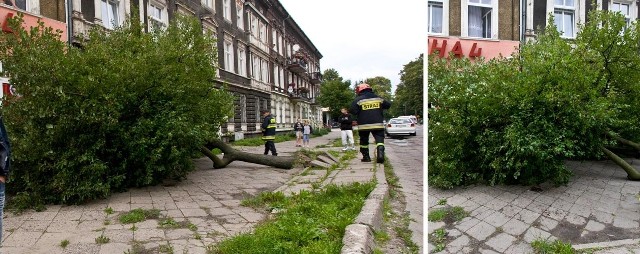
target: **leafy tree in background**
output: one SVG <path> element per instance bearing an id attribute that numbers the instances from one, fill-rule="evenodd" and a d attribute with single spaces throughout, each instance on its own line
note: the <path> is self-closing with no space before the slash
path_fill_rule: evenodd
<path id="1" fill-rule="evenodd" d="M 390 112 L 395 116 L 406 115 L 418 115 L 423 117 L 423 107 L 424 85 L 423 55 L 421 54 L 418 58 L 405 65 L 400 73 L 401 77 L 401 81 L 398 85 L 395 91 L 393 104 Z"/>
<path id="2" fill-rule="evenodd" d="M 344 81 L 335 69 L 326 69 L 323 74 L 323 82 L 320 88 L 320 94 L 317 99 L 323 107 L 329 107 L 332 120 L 340 116 L 340 109 L 343 107 L 349 108 L 351 102 L 355 99 L 355 95 L 349 80 Z"/>
<path id="3" fill-rule="evenodd" d="M 365 79 L 364 83 L 366 83 L 370 85 L 375 93 L 382 98 L 388 101 L 392 101 L 393 98 L 391 92 L 391 82 L 388 78 L 380 76 L 375 76 L 377 77 L 369 78 Z"/>
<path id="4" fill-rule="evenodd" d="M 213 82 L 216 76 L 216 61 L 215 42 L 209 35 L 203 35 L 200 24 L 193 18 L 176 18 L 165 31 L 144 34 L 138 22 L 128 23 L 107 33 L 98 29 L 91 31 L 81 50 L 58 40 L 61 34 L 41 25 L 27 30 L 22 29 L 20 16 L 10 21 L 14 33 L 0 35 L 0 59 L 4 65 L 4 73 L 23 96 L 2 108 L 13 146 L 13 172 L 8 190 L 17 193 L 16 199 L 31 205 L 46 203 L 76 203 L 108 196 L 111 192 L 133 186 L 154 185 L 168 178 L 180 179 L 195 168 L 190 157 L 199 151 L 201 145 L 216 137 L 219 127 L 232 112 L 232 95 L 221 88 L 215 88 Z"/>

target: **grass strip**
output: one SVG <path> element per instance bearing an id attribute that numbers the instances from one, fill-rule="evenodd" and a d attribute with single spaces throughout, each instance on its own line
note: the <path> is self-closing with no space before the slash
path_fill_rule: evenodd
<path id="1" fill-rule="evenodd" d="M 272 211 L 278 211 L 274 219 L 264 222 L 257 227 L 253 233 L 245 233 L 226 240 L 209 249 L 207 253 L 251 254 L 290 253 L 339 253 L 342 246 L 342 240 L 346 226 L 352 223 L 361 210 L 367 195 L 375 188 L 375 182 L 357 183 L 341 186 L 331 185 L 327 186 L 322 190 L 314 192 L 304 190 L 294 196 L 286 197 L 281 194 L 263 193 L 252 201 L 248 202 L 255 206 L 261 205 Z"/>

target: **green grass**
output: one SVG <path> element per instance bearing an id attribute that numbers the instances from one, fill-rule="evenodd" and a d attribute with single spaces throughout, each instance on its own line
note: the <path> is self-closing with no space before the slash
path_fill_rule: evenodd
<path id="1" fill-rule="evenodd" d="M 158 222 L 159 228 L 169 229 L 176 228 L 180 228 L 180 224 L 177 222 L 172 218 L 167 218 Z"/>
<path id="2" fill-rule="evenodd" d="M 248 138 L 240 140 L 234 141 L 230 144 L 237 146 L 263 146 L 265 141 L 260 138 L 262 137 L 254 137 L 252 138 Z M 284 134 L 277 134 L 274 141 L 276 143 L 284 142 L 294 140 L 296 139 L 295 134 L 296 133 L 291 132 L 290 133 Z"/>
<path id="3" fill-rule="evenodd" d="M 95 242 L 98 244 L 105 244 L 109 242 L 110 240 L 110 238 L 106 237 L 103 235 L 100 236 L 95 239 Z"/>
<path id="4" fill-rule="evenodd" d="M 374 234 L 374 238 L 377 244 L 378 243 L 384 244 L 390 240 L 390 237 L 388 233 L 384 231 L 375 231 Z"/>
<path id="5" fill-rule="evenodd" d="M 435 252 L 439 252 L 445 249 L 446 245 L 446 241 L 447 233 L 443 228 L 441 228 L 436 230 L 430 235 L 429 236 L 429 240 L 435 247 L 433 251 L 435 254 Z"/>
<path id="6" fill-rule="evenodd" d="M 114 210 L 110 207 L 108 207 L 104 209 L 104 212 L 108 215 L 110 215 L 114 213 Z"/>
<path id="7" fill-rule="evenodd" d="M 149 219 L 155 219 L 159 218 L 160 214 L 160 211 L 156 209 L 144 210 L 139 208 L 137 209 L 131 210 L 130 212 L 123 214 L 119 216 L 119 221 L 123 224 L 127 224 L 140 222 Z"/>
<path id="8" fill-rule="evenodd" d="M 66 240 L 62 240 L 59 246 L 64 249 L 65 248 L 68 246 L 70 242 L 68 241 L 70 240 L 64 239 Z"/>
<path id="9" fill-rule="evenodd" d="M 272 203 L 278 203 L 282 202 L 286 199 L 285 195 L 281 192 L 274 192 L 276 193 L 268 192 L 262 192 L 256 197 L 242 200 L 240 205 L 255 208 L 263 207 L 267 204 Z"/>
<path id="10" fill-rule="evenodd" d="M 360 211 L 368 194 L 374 189 L 376 183 L 370 182 L 365 184 L 359 183 L 343 186 L 330 185 L 317 192 L 303 191 L 291 197 L 273 196 L 258 196 L 259 201 L 253 204 L 262 204 L 267 207 L 279 207 L 283 208 L 282 212 L 278 213 L 275 219 L 260 224 L 253 233 L 242 234 L 226 240 L 210 248 L 207 253 L 301 253 L 339 253 L 342 246 L 342 239 L 346 226 L 351 224 Z M 268 198 L 274 202 L 267 202 Z"/>
<path id="11" fill-rule="evenodd" d="M 559 240 L 551 242 L 547 240 L 537 239 L 532 242 L 531 245 L 534 250 L 534 254 L 572 254 L 577 253 L 569 243 L 565 243 Z"/>
<path id="12" fill-rule="evenodd" d="M 465 211 L 462 207 L 457 206 L 455 207 L 451 207 L 436 209 L 432 209 L 428 214 L 428 221 L 434 222 L 443 221 L 447 218 L 451 218 L 450 219 L 455 221 L 459 221 L 468 216 L 469 216 L 469 212 Z"/>
<path id="13" fill-rule="evenodd" d="M 445 199 L 440 199 L 439 201 L 438 199 L 437 205 L 442 205 L 442 206 L 447 204 L 447 200 Z"/>
<path id="14" fill-rule="evenodd" d="M 174 248 L 170 244 L 166 244 L 164 245 L 160 245 L 159 248 L 159 252 L 162 253 L 173 254 L 174 252 Z"/>
<path id="15" fill-rule="evenodd" d="M 433 210 L 428 213 L 428 221 L 435 222 L 444 220 L 447 214 L 447 210 L 443 209 L 436 209 L 438 210 Z"/>

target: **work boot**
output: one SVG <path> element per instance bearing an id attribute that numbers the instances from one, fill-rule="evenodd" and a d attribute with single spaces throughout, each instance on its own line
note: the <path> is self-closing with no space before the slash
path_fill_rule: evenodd
<path id="1" fill-rule="evenodd" d="M 369 155 L 369 149 L 367 148 L 360 148 L 360 152 L 362 153 L 363 157 L 361 160 L 361 162 L 371 162 L 371 159 Z"/>
<path id="2" fill-rule="evenodd" d="M 385 149 L 384 145 L 380 145 L 376 147 L 378 148 L 377 149 L 376 154 L 377 163 L 384 163 L 385 159 L 385 155 L 384 151 Z"/>

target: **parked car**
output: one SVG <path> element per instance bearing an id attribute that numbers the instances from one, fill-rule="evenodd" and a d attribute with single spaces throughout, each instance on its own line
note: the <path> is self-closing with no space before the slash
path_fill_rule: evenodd
<path id="1" fill-rule="evenodd" d="M 394 118 L 389 120 L 389 122 L 385 126 L 385 132 L 387 136 L 400 135 L 407 135 L 416 136 L 416 124 L 411 119 L 407 118 Z"/>
<path id="2" fill-rule="evenodd" d="M 333 122 L 331 126 L 333 128 L 340 128 L 340 123 L 338 122 Z"/>
<path id="3" fill-rule="evenodd" d="M 414 123 L 418 123 L 418 121 L 417 117 L 412 115 L 413 116 L 400 116 L 396 118 L 404 118 L 409 119 Z"/>

